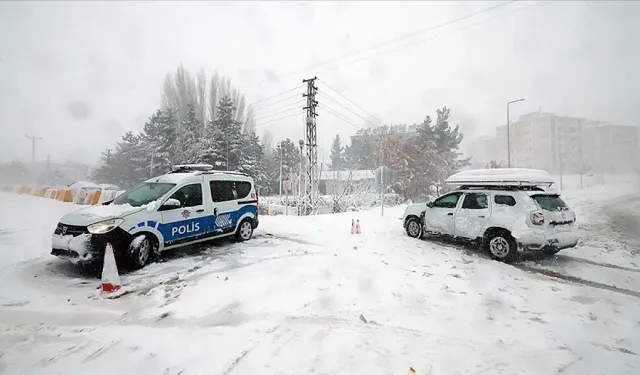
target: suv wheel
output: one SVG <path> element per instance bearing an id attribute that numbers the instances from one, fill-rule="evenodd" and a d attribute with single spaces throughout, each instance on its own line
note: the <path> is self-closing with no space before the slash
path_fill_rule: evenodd
<path id="1" fill-rule="evenodd" d="M 514 262 L 517 258 L 517 244 L 509 233 L 501 231 L 499 232 L 495 232 L 489 236 L 486 245 L 492 258 L 498 260 L 506 262 Z"/>
<path id="2" fill-rule="evenodd" d="M 411 219 L 407 220 L 405 228 L 408 235 L 413 238 L 421 238 L 422 234 L 422 227 L 418 219 L 416 218 L 409 218 Z"/>
<path id="3" fill-rule="evenodd" d="M 250 219 L 244 219 L 240 224 L 237 229 L 235 234 L 236 240 L 241 241 L 246 241 L 250 239 L 251 239 L 253 232 L 253 225 Z"/>

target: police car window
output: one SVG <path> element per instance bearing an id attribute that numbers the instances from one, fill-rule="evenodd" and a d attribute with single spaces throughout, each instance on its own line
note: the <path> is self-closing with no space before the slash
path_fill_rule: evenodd
<path id="1" fill-rule="evenodd" d="M 496 195 L 494 198 L 494 202 L 498 205 L 500 205 L 515 206 L 516 204 L 515 198 L 511 196 L 503 195 Z"/>
<path id="2" fill-rule="evenodd" d="M 181 188 L 172 195 L 171 198 L 176 199 L 181 202 L 181 207 L 192 207 L 202 205 L 202 188 L 200 183 L 195 184 L 187 185 Z"/>
<path id="3" fill-rule="evenodd" d="M 128 204 L 134 207 L 138 207 L 147 204 L 160 198 L 175 186 L 175 184 L 167 183 L 145 182 L 135 186 L 117 197 L 112 203 L 115 205 Z"/>
<path id="4" fill-rule="evenodd" d="M 462 193 L 453 193 L 439 198 L 434 201 L 434 207 L 443 208 L 455 208 L 460 197 Z"/>
<path id="5" fill-rule="evenodd" d="M 236 192 L 235 183 L 234 181 L 210 181 L 210 186 L 212 198 L 213 202 L 222 202 L 235 200 L 237 196 Z"/>
<path id="6" fill-rule="evenodd" d="M 235 182 L 235 184 L 236 189 L 237 193 L 237 199 L 241 199 L 246 198 L 249 194 L 251 190 L 251 183 L 244 181 L 239 181 Z"/>
<path id="7" fill-rule="evenodd" d="M 488 207 L 487 196 L 484 194 L 472 193 L 474 194 L 466 194 L 462 205 L 462 209 L 484 209 Z"/>

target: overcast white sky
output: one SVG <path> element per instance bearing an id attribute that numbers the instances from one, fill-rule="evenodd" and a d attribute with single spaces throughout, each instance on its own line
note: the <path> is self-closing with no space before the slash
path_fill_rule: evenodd
<path id="1" fill-rule="evenodd" d="M 492 132 L 492 128 L 505 122 L 505 101 L 523 97 L 527 100 L 512 107 L 513 117 L 536 109 L 636 126 L 640 117 L 639 71 L 640 61 L 640 2 L 515 2 L 477 16 L 391 44 L 384 53 L 377 50 L 361 53 L 357 51 L 496 5 L 501 2 L 225 2 L 4 2 L 0 3 L 0 162 L 16 159 L 30 160 L 31 146 L 24 133 L 42 136 L 36 158 L 43 161 L 49 153 L 54 161 L 96 161 L 101 150 L 112 146 L 126 130 L 140 130 L 146 118 L 159 106 L 163 76 L 181 63 L 194 72 L 202 67 L 231 77 L 235 85 L 243 88 L 250 103 L 301 84 L 301 79 L 316 75 L 381 120 L 393 124 L 419 122 L 438 107 L 447 105 L 469 139 Z M 318 137 L 325 154 L 335 133 L 347 137 L 357 129 L 319 109 Z M 257 128 L 258 133 L 267 127 L 277 140 L 284 137 L 302 138 L 301 116 Z M 325 100 L 326 104 L 363 124 L 342 107 Z M 314 69 L 300 69 L 327 60 L 334 62 Z"/>

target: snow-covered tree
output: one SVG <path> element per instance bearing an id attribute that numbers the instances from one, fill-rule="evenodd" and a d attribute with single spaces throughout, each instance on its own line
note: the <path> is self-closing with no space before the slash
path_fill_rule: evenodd
<path id="1" fill-rule="evenodd" d="M 197 108 L 195 104 L 189 104 L 187 112 L 184 118 L 182 119 L 179 134 L 179 142 L 176 149 L 177 157 L 177 162 L 182 163 L 190 163 L 196 161 L 200 152 L 200 146 L 202 141 L 204 130 L 203 126 L 197 115 Z"/>
<path id="2" fill-rule="evenodd" d="M 143 131 L 141 137 L 143 147 L 150 159 L 149 164 L 150 175 L 156 175 L 166 173 L 176 161 L 176 150 L 178 146 L 177 138 L 177 120 L 174 112 L 169 111 L 157 110 L 144 125 Z"/>
<path id="3" fill-rule="evenodd" d="M 331 160 L 331 170 L 337 171 L 343 169 L 344 165 L 344 149 L 341 143 L 340 136 L 336 135 L 332 143 L 330 158 Z"/>
<path id="4" fill-rule="evenodd" d="M 125 188 L 130 187 L 150 176 L 148 168 L 150 159 L 146 153 L 140 136 L 130 131 L 123 136 L 121 141 L 117 144 L 107 163 L 107 154 L 103 152 L 100 165 L 93 170 L 90 176 L 92 180 L 105 183 L 112 183 Z"/>

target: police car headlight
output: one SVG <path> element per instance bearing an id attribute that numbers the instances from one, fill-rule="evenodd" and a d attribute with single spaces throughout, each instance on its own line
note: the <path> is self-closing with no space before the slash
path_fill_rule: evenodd
<path id="1" fill-rule="evenodd" d="M 87 228 L 90 234 L 102 234 L 107 233 L 114 229 L 125 221 L 122 219 L 111 219 L 105 221 L 99 222 L 91 225 Z"/>

